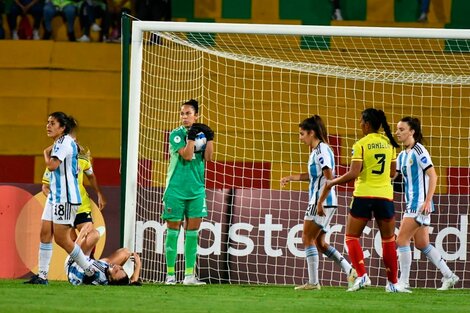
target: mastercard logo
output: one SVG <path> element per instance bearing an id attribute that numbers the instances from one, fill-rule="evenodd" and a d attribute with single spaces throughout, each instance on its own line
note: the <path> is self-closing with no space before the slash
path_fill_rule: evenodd
<path id="1" fill-rule="evenodd" d="M 3 185 L 0 188 L 0 260 L 0 278 L 18 278 L 23 277 L 31 272 L 37 273 L 38 267 L 38 255 L 40 239 L 41 219 L 46 198 L 42 192 L 40 192 L 34 195 L 23 189 L 15 186 Z M 50 265 L 48 279 L 53 280 L 66 280 L 63 264 L 68 254 L 59 246 L 54 241 L 53 246 L 53 254 Z M 106 240 L 106 229 L 103 216 L 96 204 L 92 200 L 92 216 L 95 228 L 100 232 L 100 238 L 95 249 L 95 258 L 100 258 L 103 251 Z"/>

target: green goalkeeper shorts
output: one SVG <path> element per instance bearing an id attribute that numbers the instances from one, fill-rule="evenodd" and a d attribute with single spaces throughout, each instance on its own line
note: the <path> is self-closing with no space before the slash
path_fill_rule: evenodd
<path id="1" fill-rule="evenodd" d="M 184 200 L 176 198 L 169 196 L 167 196 L 163 203 L 164 203 L 164 211 L 162 216 L 163 220 L 176 221 L 181 221 L 185 218 L 202 218 L 208 216 L 207 209 L 206 200 L 204 196 L 189 200 Z"/>

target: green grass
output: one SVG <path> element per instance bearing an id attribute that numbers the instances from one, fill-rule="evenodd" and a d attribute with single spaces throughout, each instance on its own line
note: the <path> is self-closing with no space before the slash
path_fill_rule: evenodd
<path id="1" fill-rule="evenodd" d="M 335 312 L 339 313 L 352 312 L 410 312 L 415 313 L 426 312 L 470 312 L 470 289 L 458 289 L 442 292 L 431 289 L 414 289 L 412 294 L 386 294 L 383 288 L 371 288 L 357 292 L 349 293 L 343 288 L 325 287 L 320 291 L 294 291 L 291 286 L 214 285 L 195 287 L 181 286 L 166 286 L 158 284 L 145 284 L 139 287 L 95 286 L 72 286 L 65 282 L 52 282 L 47 286 L 25 285 L 19 280 L 0 280 L 0 313 L 19 312 L 33 313 L 38 312 L 183 312 L 256 312 L 260 313 L 283 312 Z"/>

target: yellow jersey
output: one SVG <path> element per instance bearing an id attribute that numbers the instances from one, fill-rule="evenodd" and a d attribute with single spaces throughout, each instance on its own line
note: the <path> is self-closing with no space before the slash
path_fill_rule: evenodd
<path id="1" fill-rule="evenodd" d="M 384 135 L 376 133 L 371 133 L 357 141 L 353 146 L 352 161 L 362 161 L 362 168 L 360 174 L 356 180 L 353 196 L 358 197 L 383 198 L 384 199 L 393 200 L 393 188 L 391 182 L 390 172 L 391 168 L 391 162 L 396 161 L 396 149 L 390 143 L 389 139 Z"/>
<path id="2" fill-rule="evenodd" d="M 91 213 L 92 210 L 91 205 L 91 201 L 83 183 L 83 176 L 84 172 L 88 174 L 94 173 L 93 172 L 90 160 L 82 156 L 79 156 L 78 161 L 79 170 L 78 175 L 78 182 L 80 194 L 82 199 L 82 203 L 78 209 L 77 214 L 84 213 Z M 42 184 L 50 185 L 50 178 L 51 172 L 46 168 L 45 172 L 44 172 L 42 180 Z"/>

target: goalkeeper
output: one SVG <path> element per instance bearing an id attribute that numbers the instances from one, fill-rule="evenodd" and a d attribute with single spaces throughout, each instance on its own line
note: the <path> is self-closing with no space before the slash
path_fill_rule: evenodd
<path id="1" fill-rule="evenodd" d="M 196 260 L 198 237 L 198 231 L 203 217 L 207 216 L 204 173 L 206 161 L 212 161 L 214 132 L 207 125 L 196 123 L 198 117 L 198 101 L 191 99 L 181 106 L 180 116 L 182 125 L 171 132 L 169 138 L 170 161 L 167 176 L 166 187 L 163 198 L 164 209 L 162 217 L 167 223 L 167 229 L 165 245 L 165 253 L 167 265 L 167 275 L 165 283 L 170 286 L 176 284 L 175 267 L 177 255 L 177 242 L 183 220 L 185 220 L 184 228 L 185 234 L 184 250 L 185 262 L 185 272 L 184 285 L 204 285 L 205 283 L 197 279 L 194 271 Z"/>

